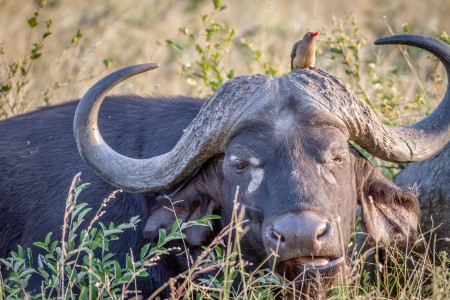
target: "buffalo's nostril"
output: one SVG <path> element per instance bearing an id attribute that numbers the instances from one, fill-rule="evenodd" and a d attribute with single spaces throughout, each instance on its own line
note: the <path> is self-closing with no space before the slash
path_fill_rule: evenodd
<path id="1" fill-rule="evenodd" d="M 317 230 L 316 237 L 317 239 L 324 238 L 327 236 L 328 230 L 328 224 L 324 222 L 325 223 L 321 223 L 317 228 Z"/>
<path id="2" fill-rule="evenodd" d="M 285 241 L 285 237 L 281 234 L 274 230 L 272 230 L 271 234 L 271 238 L 274 240 L 278 242 L 279 241 L 280 243 L 284 243 Z"/>

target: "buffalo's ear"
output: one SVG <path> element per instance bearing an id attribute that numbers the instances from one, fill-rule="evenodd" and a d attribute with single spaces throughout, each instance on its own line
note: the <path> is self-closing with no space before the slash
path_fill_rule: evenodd
<path id="1" fill-rule="evenodd" d="M 168 195 L 158 196 L 152 207 L 144 229 L 144 236 L 147 240 L 154 241 L 158 238 L 159 229 L 164 229 L 169 233 L 172 229 L 174 222 L 178 219 L 185 222 L 198 220 L 207 215 L 211 215 L 220 208 L 218 203 L 217 196 L 218 188 L 222 177 L 217 172 L 217 168 L 213 160 L 196 173 L 191 179 L 187 181 L 180 187 Z M 182 232 L 186 235 L 185 242 L 190 246 L 199 246 L 208 243 L 213 237 L 214 231 L 208 226 L 195 225 L 187 228 Z"/>
<path id="2" fill-rule="evenodd" d="M 419 204 L 418 200 L 411 192 L 403 190 L 385 177 L 380 171 L 376 169 L 364 158 L 360 154 L 356 156 L 356 168 L 358 191 L 358 202 L 361 206 L 363 223 L 366 231 L 373 240 L 381 244 L 396 243 L 401 246 L 414 243 L 418 236 L 417 228 L 419 217 Z"/>

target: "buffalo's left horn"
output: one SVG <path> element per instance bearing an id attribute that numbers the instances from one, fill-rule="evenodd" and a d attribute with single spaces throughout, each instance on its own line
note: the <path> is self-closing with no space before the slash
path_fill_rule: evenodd
<path id="1" fill-rule="evenodd" d="M 246 98 L 249 94 L 254 96 L 255 101 L 262 99 L 260 85 L 270 85 L 270 78 L 258 75 L 239 77 L 222 85 L 209 100 L 205 102 L 197 116 L 185 130 L 181 138 L 172 150 L 159 156 L 145 159 L 135 159 L 121 155 L 108 146 L 103 139 L 100 133 L 97 122 L 99 108 L 107 92 L 111 90 L 114 86 L 131 76 L 157 68 L 158 64 L 150 63 L 123 68 L 108 75 L 100 80 L 90 88 L 82 98 L 76 110 L 74 121 L 74 132 L 79 152 L 84 159 L 98 175 L 111 184 L 128 192 L 140 193 L 164 190 L 175 186 L 190 175 L 211 157 L 224 151 L 225 146 L 228 141 L 230 129 L 239 117 L 254 105 L 254 101 L 250 101 Z M 244 84 L 250 82 L 257 82 L 261 84 Z"/>
<path id="2" fill-rule="evenodd" d="M 443 98 L 438 106 L 430 115 L 416 123 L 408 126 L 400 126 L 396 127 L 382 126 L 378 128 L 379 132 L 374 137 L 373 150 L 373 154 L 384 159 L 395 162 L 406 162 L 423 160 L 431 156 L 449 142 L 450 136 L 450 46 L 444 42 L 434 38 L 426 36 L 410 34 L 403 34 L 378 39 L 374 42 L 376 45 L 395 44 L 403 44 L 418 47 L 426 50 L 434 54 L 444 65 L 447 75 L 447 87 Z"/>
<path id="3" fill-rule="evenodd" d="M 355 94 L 343 87 L 333 91 L 334 95 L 327 102 L 323 102 L 319 96 L 319 102 L 345 123 L 350 133 L 350 139 L 354 141 L 374 155 L 382 159 L 393 162 L 407 162 L 424 160 L 438 151 L 450 140 L 450 83 L 448 82 L 445 94 L 440 104 L 429 116 L 414 124 L 406 126 L 386 126 L 377 115 Z M 420 35 L 404 34 L 381 38 L 375 41 L 376 45 L 387 44 L 401 44 L 410 45 L 422 48 L 434 54 L 443 63 L 446 70 L 448 79 L 450 78 L 450 46 L 444 42 L 434 38 Z M 322 89 L 317 93 L 328 93 Z"/>

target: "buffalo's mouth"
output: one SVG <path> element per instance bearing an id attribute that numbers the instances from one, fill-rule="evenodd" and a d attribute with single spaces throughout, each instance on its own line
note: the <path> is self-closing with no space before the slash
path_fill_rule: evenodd
<path id="1" fill-rule="evenodd" d="M 336 257 L 318 256 L 314 257 L 310 256 L 300 256 L 295 258 L 287 260 L 286 263 L 296 265 L 300 265 L 307 269 L 326 270 L 338 266 L 342 265 L 344 262 L 344 257 Z"/>
<path id="2" fill-rule="evenodd" d="M 293 282 L 296 290 L 307 299 L 322 299 L 326 291 L 337 279 L 339 274 L 346 271 L 346 261 L 344 256 L 331 257 L 331 256 L 299 256 L 281 261 L 277 264 L 277 272 L 282 275 L 288 280 Z"/>
<path id="3" fill-rule="evenodd" d="M 294 281 L 297 283 L 311 280 L 315 281 L 320 280 L 322 284 L 327 285 L 335 280 L 340 272 L 345 272 L 346 270 L 345 258 L 342 256 L 337 257 L 321 256 L 299 256 L 297 257 L 288 259 L 281 261 L 277 264 L 277 269 L 279 273 L 284 275 L 288 280 Z"/>

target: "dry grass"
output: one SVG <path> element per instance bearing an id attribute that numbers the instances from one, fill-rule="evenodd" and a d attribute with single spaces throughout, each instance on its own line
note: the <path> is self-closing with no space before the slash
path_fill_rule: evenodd
<path id="1" fill-rule="evenodd" d="M 277 254 L 277 250 L 258 266 L 246 261 L 241 250 L 240 242 L 248 229 L 245 214 L 245 207 L 237 202 L 237 189 L 230 222 L 195 259 L 191 256 L 182 239 L 181 231 L 191 226 L 206 225 L 200 221 L 192 221 L 174 226 L 171 232 L 161 231 L 157 244 L 146 245 L 139 255 L 128 255 L 126 266 L 121 267 L 107 245 L 121 236 L 123 230 L 136 230 L 137 218 L 125 224 L 104 226 L 99 221 L 99 217 L 104 214 L 110 201 L 114 201 L 115 192 L 108 196 L 92 219 L 84 219 L 89 208 L 83 203 L 77 204 L 76 198 L 86 184 L 75 187 L 79 178 L 78 174 L 74 179 L 68 196 L 63 228 L 63 238 L 59 241 L 52 241 L 48 234 L 44 242 L 34 243 L 42 249 L 40 258 L 46 268 L 35 269 L 29 265 L 30 250 L 20 249 L 5 260 L 1 261 L 2 267 L 15 270 L 7 278 L 0 277 L 0 300 L 7 295 L 12 299 L 26 298 L 33 299 L 50 299 L 48 295 L 54 292 L 58 298 L 76 299 L 123 299 L 133 296 L 140 298 L 135 286 L 135 279 L 139 276 L 147 276 L 163 254 L 185 255 L 189 262 L 189 269 L 157 287 L 149 299 L 159 299 L 159 295 L 166 287 L 170 292 L 170 299 L 274 299 L 277 295 L 284 299 L 297 299 L 299 295 L 293 288 L 295 284 L 274 271 Z M 339 274 L 338 283 L 329 289 L 327 299 L 449 299 L 450 268 L 448 255 L 444 253 L 429 255 L 434 252 L 432 240 L 425 240 L 422 234 L 413 248 L 400 250 L 393 246 L 378 248 L 374 245 L 364 244 L 365 233 L 354 233 L 360 246 L 354 247 L 350 244 L 347 253 L 352 264 L 347 275 Z M 41 292 L 45 295 L 26 294 L 27 283 L 32 273 L 41 274 L 43 282 Z M 92 255 L 101 245 L 101 258 Z M 166 248 L 169 240 L 177 242 L 170 248 Z M 87 229 L 79 231 L 83 223 L 88 224 Z M 201 219 L 211 220 L 217 217 L 209 216 Z"/>
<path id="2" fill-rule="evenodd" d="M 342 62 L 329 59 L 325 36 L 333 37 L 333 30 L 340 27 L 332 21 L 354 16 L 359 30 L 359 37 L 367 42 L 361 50 L 361 78 L 359 84 L 389 121 L 402 124 L 411 122 L 421 117 L 435 107 L 445 88 L 443 71 L 422 51 L 412 51 L 409 60 L 418 74 L 416 79 L 399 51 L 394 46 L 374 47 L 371 42 L 378 37 L 389 34 L 389 25 L 397 33 L 403 32 L 403 24 L 408 23 L 412 32 L 436 36 L 450 28 L 449 10 L 450 0 L 410 1 L 333 1 L 250 0 L 246 1 L 226 1 L 227 9 L 213 14 L 212 19 L 224 22 L 236 29 L 236 36 L 223 62 L 224 67 L 234 69 L 236 75 L 264 72 L 261 64 L 255 61 L 247 48 L 241 46 L 239 42 L 242 37 L 251 41 L 253 47 L 261 50 L 264 61 L 268 61 L 281 74 L 289 71 L 289 57 L 292 44 L 308 30 L 318 30 L 322 33 L 319 40 L 319 51 L 316 65 L 337 75 L 357 88 L 357 82 L 345 74 Z M 81 97 L 88 87 L 110 70 L 105 67 L 104 60 L 111 60 L 113 69 L 133 64 L 152 61 L 162 64 L 159 70 L 132 79 L 115 89 L 115 93 L 128 92 L 142 94 L 178 94 L 199 96 L 199 87 L 190 85 L 179 72 L 181 64 L 198 60 L 194 47 L 187 47 L 183 53 L 166 47 L 165 39 L 171 39 L 188 46 L 186 39 L 178 28 L 185 27 L 195 33 L 202 29 L 200 15 L 213 11 L 212 3 L 206 0 L 178 1 L 173 0 L 161 1 L 148 0 L 100 1 L 49 0 L 45 9 L 41 11 L 42 19 L 53 19 L 52 34 L 45 42 L 42 58 L 36 61 L 28 77 L 29 83 L 20 97 L 26 104 L 20 112 L 27 112 L 45 104 L 43 100 L 48 94 L 50 105 Z M 39 37 L 29 31 L 26 20 L 31 17 L 36 7 L 32 0 L 0 0 L 0 45 L 5 52 L 0 63 L 0 83 L 4 80 L 8 64 L 28 53 L 31 43 Z M 415 273 L 410 276 L 411 280 L 400 289 L 400 299 L 426 298 L 443 299 L 448 295 L 449 278 L 447 257 L 434 255 L 431 260 L 426 256 L 419 257 L 413 267 Z M 364 277 L 362 273 L 346 279 L 335 289 L 332 297 L 338 299 L 361 298 L 361 290 L 368 286 L 353 285 Z M 385 79 L 381 92 L 393 94 L 396 99 L 395 107 L 385 107 L 378 99 L 379 91 L 371 82 L 374 76 Z M 386 283 L 381 282 L 366 293 L 365 298 L 385 298 Z M 79 42 L 72 46 L 71 41 L 78 29 L 83 35 Z M 433 274 L 434 284 L 425 286 L 425 274 Z M 406 270 L 403 261 L 394 261 L 399 270 Z M 424 97 L 413 106 L 411 102 L 419 93 Z M 191 288 L 203 289 L 188 278 Z M 250 295 L 254 295 L 250 286 L 246 288 Z M 396 286 L 401 281 L 396 281 L 394 276 L 393 282 Z M 406 111 L 405 104 L 413 108 Z"/>
<path id="3" fill-rule="evenodd" d="M 29 78 L 30 82 L 23 96 L 29 104 L 22 111 L 28 111 L 43 105 L 44 93 L 48 93 L 50 103 L 55 104 L 80 97 L 94 81 L 107 72 L 102 62 L 105 59 L 112 59 L 112 69 L 132 64 L 153 61 L 161 64 L 161 68 L 149 75 L 140 76 L 127 82 L 116 89 L 116 93 L 127 91 L 140 94 L 187 94 L 195 96 L 199 94 L 195 87 L 190 86 L 178 73 L 180 63 L 192 62 L 197 58 L 194 49 L 188 49 L 183 53 L 169 50 L 165 43 L 167 38 L 182 42 L 186 41 L 178 29 L 185 26 L 196 33 L 201 27 L 200 15 L 212 11 L 211 1 L 173 1 L 136 0 L 122 1 L 72 1 L 49 0 L 45 9 L 41 11 L 43 19 L 53 19 L 52 34 L 45 43 L 42 58 L 35 62 Z M 370 43 L 374 38 L 389 34 L 383 16 L 387 16 L 388 21 L 396 32 L 401 32 L 403 23 L 409 23 L 413 32 L 437 36 L 450 26 L 450 21 L 447 16 L 450 0 L 414 1 L 322 1 L 289 1 L 250 0 L 246 1 L 223 1 L 227 9 L 214 15 L 213 19 L 223 21 L 237 30 L 235 42 L 230 49 L 230 54 L 225 58 L 224 65 L 235 70 L 236 75 L 263 72 L 261 65 L 252 60 L 248 52 L 237 42 L 244 37 L 248 38 L 256 49 L 261 49 L 265 61 L 269 61 L 282 73 L 288 71 L 291 46 L 307 30 L 330 30 L 333 26 L 331 18 L 344 19 L 353 14 L 360 28 L 360 35 L 369 41 L 363 49 L 363 60 L 376 60 L 378 70 L 391 68 L 399 55 L 393 46 L 381 52 Z M 36 40 L 37 36 L 30 36 L 26 21 L 32 14 L 36 6 L 32 0 L 0 0 L 0 42 L 5 52 L 2 70 L 9 63 L 25 54 L 30 45 L 30 40 Z M 406 75 L 398 78 L 397 89 L 405 92 L 408 99 L 414 95 L 417 83 L 411 81 L 409 70 L 404 70 Z M 342 66 L 326 58 L 326 53 L 320 53 L 317 66 L 328 70 L 345 78 Z M 71 40 L 79 28 L 84 35 L 77 44 L 71 47 Z M 424 63 L 428 67 L 419 70 L 422 79 L 426 77 L 430 64 Z M 423 54 L 412 62 L 422 65 L 425 59 Z M 366 69 L 361 72 L 365 77 Z"/>

